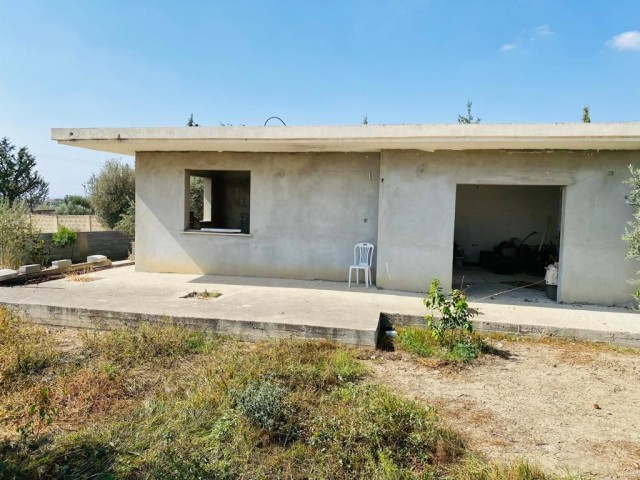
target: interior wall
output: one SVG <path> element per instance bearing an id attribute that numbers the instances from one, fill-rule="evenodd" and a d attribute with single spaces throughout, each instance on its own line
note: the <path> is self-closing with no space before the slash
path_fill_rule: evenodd
<path id="1" fill-rule="evenodd" d="M 532 232 L 538 232 L 526 241 L 527 245 L 538 247 L 547 229 L 545 243 L 552 241 L 557 247 L 559 243 L 559 222 L 561 207 L 562 192 L 561 187 L 492 185 L 457 185 L 454 239 L 460 249 L 464 250 L 465 262 L 478 263 L 480 259 L 480 251 L 492 251 L 494 246 L 513 237 L 523 240 Z"/>

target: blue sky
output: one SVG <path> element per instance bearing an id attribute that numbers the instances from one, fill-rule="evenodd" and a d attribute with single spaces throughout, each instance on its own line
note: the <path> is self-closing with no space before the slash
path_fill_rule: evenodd
<path id="1" fill-rule="evenodd" d="M 236 124 L 261 125 L 270 115 L 280 115 L 289 125 L 360 123 L 366 113 L 371 123 L 453 123 L 471 98 L 474 112 L 485 123 L 580 121 L 583 105 L 590 105 L 592 121 L 640 121 L 640 4 L 639 0 L 549 0 L 295 1 L 56 1 L 0 0 L 0 136 L 8 136 L 15 145 L 27 145 L 38 160 L 38 169 L 50 183 L 52 196 L 83 192 L 82 184 L 111 155 L 54 144 L 50 139 L 50 127 L 183 126 L 192 112 L 200 125 Z"/>

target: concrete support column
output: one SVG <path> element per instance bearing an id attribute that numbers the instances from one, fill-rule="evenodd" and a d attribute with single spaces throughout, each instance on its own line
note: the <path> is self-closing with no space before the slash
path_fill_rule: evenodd
<path id="1" fill-rule="evenodd" d="M 203 221 L 212 221 L 212 178 L 203 178 L 204 193 L 203 198 Z"/>

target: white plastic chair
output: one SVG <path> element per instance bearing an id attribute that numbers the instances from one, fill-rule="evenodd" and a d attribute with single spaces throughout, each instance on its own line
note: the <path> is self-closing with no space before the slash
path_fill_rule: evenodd
<path id="1" fill-rule="evenodd" d="M 352 271 L 356 269 L 356 283 L 359 284 L 359 271 L 363 269 L 365 278 L 365 285 L 367 289 L 372 284 L 371 279 L 371 267 L 374 249 L 374 245 L 367 243 L 359 243 L 354 246 L 354 264 L 349 267 L 349 287 L 351 287 L 351 281 Z"/>

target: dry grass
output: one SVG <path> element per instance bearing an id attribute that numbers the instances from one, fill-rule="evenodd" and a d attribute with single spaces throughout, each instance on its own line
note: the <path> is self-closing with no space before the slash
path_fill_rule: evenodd
<path id="1" fill-rule="evenodd" d="M 379 384 L 371 383 L 357 349 L 322 341 L 283 341 L 248 344 L 168 325 L 143 325 L 127 331 L 81 333 L 78 348 L 59 347 L 45 331 L 22 322 L 7 312 L 3 328 L 14 338 L 24 340 L 31 352 L 37 344 L 51 353 L 38 369 L 24 369 L 21 382 L 10 382 L 0 395 L 0 428 L 5 427 L 4 443 L 0 438 L 0 478 L 126 478 L 237 478 L 400 479 L 405 478 L 513 480 L 551 479 L 524 462 L 506 466 L 491 465 L 471 455 L 461 437 L 441 424 L 434 409 L 404 399 Z M 14 428 L 37 421 L 40 408 L 52 424 L 38 422 L 38 439 L 28 428 L 26 437 L 19 439 Z M 16 358 L 8 341 L 0 344 L 2 358 Z M 2 364 L 2 373 L 15 370 L 13 359 Z"/>
<path id="2" fill-rule="evenodd" d="M 56 362 L 59 356 L 52 342 L 44 328 L 22 322 L 16 314 L 9 310 L 0 307 L 0 387 L 6 387 L 8 383 L 19 384 L 26 378 L 39 373 Z"/>
<path id="3" fill-rule="evenodd" d="M 87 274 L 94 272 L 94 267 L 88 266 L 83 268 L 70 271 L 64 274 L 64 276 L 67 281 L 78 282 L 91 282 L 97 279 L 87 276 Z"/>
<path id="4" fill-rule="evenodd" d="M 640 348 L 628 347 L 615 345 L 608 343 L 549 336 L 543 336 L 521 335 L 493 332 L 489 333 L 485 332 L 478 332 L 478 335 L 490 340 L 499 341 L 529 343 L 543 345 L 548 345 L 561 348 L 567 352 L 571 352 L 588 354 L 612 352 L 616 353 L 636 355 L 640 355 Z"/>

